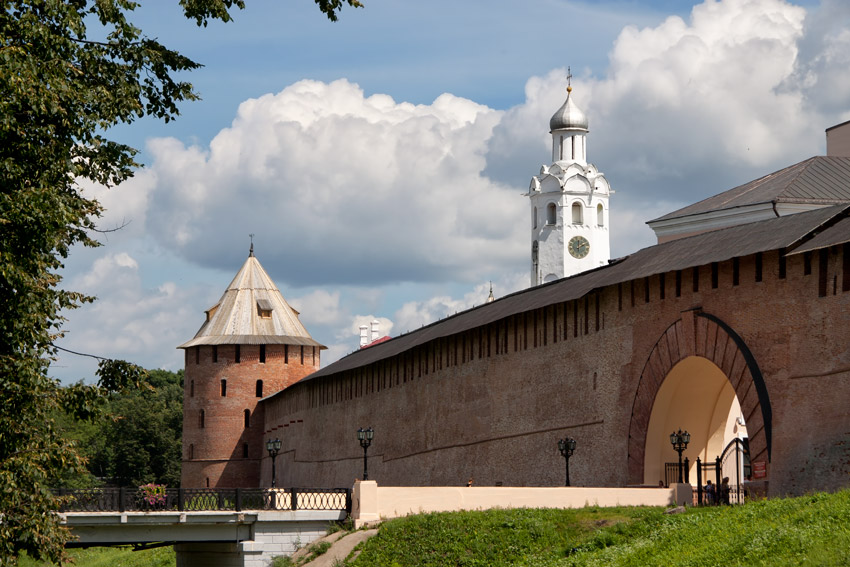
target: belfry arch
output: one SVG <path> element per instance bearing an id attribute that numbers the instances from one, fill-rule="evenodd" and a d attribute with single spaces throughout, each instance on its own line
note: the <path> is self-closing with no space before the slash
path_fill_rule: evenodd
<path id="1" fill-rule="evenodd" d="M 669 406 L 676 403 L 691 379 L 702 381 L 693 384 L 692 393 L 704 402 L 694 448 L 702 459 L 719 443 L 717 432 L 725 427 L 717 422 L 737 402 L 748 432 L 751 461 L 769 463 L 771 451 L 771 411 L 768 392 L 756 360 L 742 338 L 728 325 L 717 317 L 697 309 L 683 312 L 680 319 L 668 327 L 653 347 L 643 367 L 634 399 L 629 429 L 628 462 L 629 482 L 633 484 L 654 483 L 656 478 L 645 478 L 647 474 L 657 474 L 652 462 L 659 459 L 658 454 L 670 431 L 664 431 L 661 440 L 648 439 L 648 434 L 658 435 L 668 424 L 656 414 L 653 419 L 653 409 L 656 403 Z"/>

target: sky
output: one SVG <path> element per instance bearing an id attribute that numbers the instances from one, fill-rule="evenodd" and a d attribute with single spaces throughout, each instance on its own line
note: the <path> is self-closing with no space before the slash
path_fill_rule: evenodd
<path id="1" fill-rule="evenodd" d="M 491 281 L 496 298 L 526 288 L 530 277 L 530 204 L 524 195 L 532 176 L 551 160 L 548 120 L 564 101 L 569 66 L 574 100 L 589 115 L 588 159 L 604 173 L 615 193 L 610 200 L 611 257 L 620 257 L 656 242 L 646 221 L 825 151 L 825 128 L 850 119 L 850 4 L 844 0 L 573 1 L 569 0 L 431 0 L 427 2 L 365 0 L 362 10 L 344 6 L 337 22 L 329 22 L 310 0 L 249 0 L 232 22 L 200 28 L 181 16 L 176 0 L 148 0 L 132 19 L 144 32 L 205 66 L 181 77 L 192 82 L 203 100 L 181 104 L 181 117 L 167 124 L 147 118 L 112 130 L 109 136 L 137 148 L 143 165 L 131 180 L 109 189 L 82 182 L 82 190 L 105 206 L 100 229 L 123 228 L 98 235 L 103 247 L 73 249 L 62 272 L 63 287 L 97 296 L 97 301 L 66 313 L 62 349 L 133 361 L 147 368 L 182 369 L 183 355 L 176 347 L 192 338 L 247 257 L 252 235 L 256 256 L 315 339 L 328 347 L 321 355 L 324 366 L 359 348 L 359 326 L 377 318 L 383 334 L 395 336 L 486 301 Z M 94 380 L 96 360 L 63 352 L 49 372 L 65 383 Z"/>

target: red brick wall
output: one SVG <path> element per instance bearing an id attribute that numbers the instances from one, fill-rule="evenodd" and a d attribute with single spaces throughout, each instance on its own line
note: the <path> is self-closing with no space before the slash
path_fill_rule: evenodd
<path id="1" fill-rule="evenodd" d="M 260 362 L 261 347 L 257 345 L 239 345 L 239 363 L 235 361 L 237 347 L 233 345 L 205 346 L 186 348 L 185 368 L 182 487 L 258 487 L 260 458 L 267 454 L 264 447 L 262 407 L 257 405 L 261 398 L 256 396 L 256 386 L 258 379 L 263 381 L 262 397 L 268 396 L 289 386 L 319 368 L 320 350 L 304 346 L 304 364 L 301 355 L 302 347 L 298 345 L 265 345 L 265 363 Z M 250 411 L 249 427 L 245 427 L 244 410 Z M 221 380 L 226 380 L 226 396 L 221 395 Z M 200 411 L 204 410 L 204 428 L 200 427 Z M 244 444 L 248 445 L 248 455 L 244 456 Z"/>
<path id="2" fill-rule="evenodd" d="M 570 465 L 573 484 L 611 486 L 630 485 L 629 438 L 640 380 L 659 339 L 690 310 L 697 309 L 720 320 L 744 341 L 760 370 L 769 395 L 772 414 L 772 456 L 769 467 L 770 493 L 778 495 L 845 486 L 850 478 L 850 330 L 850 293 L 844 284 L 846 259 L 842 246 L 828 250 L 823 271 L 817 251 L 811 257 L 811 274 L 804 275 L 804 255 L 788 256 L 782 279 L 778 251 L 761 256 L 761 281 L 757 281 L 755 255 L 717 264 L 717 288 L 712 286 L 712 266 L 699 267 L 698 291 L 694 291 L 692 268 L 602 288 L 580 299 L 520 314 L 456 336 L 440 339 L 367 367 L 298 384 L 266 403 L 265 431 L 285 442 L 278 463 L 278 485 L 347 486 L 362 475 L 362 452 L 354 436 L 358 427 L 374 426 L 377 434 L 369 453 L 369 476 L 386 485 L 465 485 L 470 476 L 483 485 L 545 486 L 563 483 L 563 461 L 556 448 L 557 439 L 569 434 L 579 443 Z M 262 485 L 270 484 L 270 460 L 263 458 Z M 739 391 L 739 398 L 755 394 Z"/>

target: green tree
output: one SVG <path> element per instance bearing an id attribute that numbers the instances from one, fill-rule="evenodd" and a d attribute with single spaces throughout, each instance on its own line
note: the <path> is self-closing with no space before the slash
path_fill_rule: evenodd
<path id="1" fill-rule="evenodd" d="M 120 486 L 138 486 L 145 483 L 154 482 L 174 487 L 179 486 L 181 469 L 182 435 L 183 370 L 177 373 L 160 370 L 151 370 L 148 377 L 149 388 L 112 394 L 106 412 L 110 419 L 100 420 L 96 438 L 92 439 L 88 470 L 94 476 L 106 478 L 111 482 Z"/>
<path id="2" fill-rule="evenodd" d="M 146 36 L 128 19 L 137 5 L 133 0 L 4 0 L 0 15 L 0 409 L 0 564 L 14 564 L 21 549 L 36 558 L 60 562 L 68 535 L 53 512 L 59 504 L 48 488 L 49 479 L 80 468 L 83 464 L 73 444 L 62 436 L 53 417 L 64 408 L 79 418 L 91 417 L 99 408 L 103 394 L 138 384 L 143 374 L 135 366 L 119 361 L 102 361 L 97 384 L 63 388 L 46 373 L 56 351 L 54 341 L 61 335 L 62 311 L 93 299 L 60 287 L 60 271 L 72 245 L 97 246 L 92 236 L 101 208 L 97 201 L 82 196 L 76 181 L 82 178 L 112 187 L 133 175 L 135 149 L 108 139 L 104 133 L 112 126 L 148 115 L 168 121 L 178 116 L 178 102 L 197 98 L 190 83 L 174 79 L 174 74 L 196 68 L 200 65 Z M 230 9 L 244 7 L 244 0 L 179 0 L 186 16 L 205 26 L 209 19 L 230 20 Z M 343 4 L 361 6 L 357 0 L 314 0 L 332 21 Z"/>
<path id="3" fill-rule="evenodd" d="M 98 420 L 79 420 L 67 413 L 57 416 L 57 423 L 64 437 L 74 442 L 81 457 L 85 459 L 86 470 L 55 477 L 51 481 L 52 486 L 74 488 L 101 486 L 105 484 L 131 487 L 152 482 L 173 487 L 179 486 L 181 472 L 183 371 L 149 370 L 142 388 L 123 390 L 109 395 Z"/>

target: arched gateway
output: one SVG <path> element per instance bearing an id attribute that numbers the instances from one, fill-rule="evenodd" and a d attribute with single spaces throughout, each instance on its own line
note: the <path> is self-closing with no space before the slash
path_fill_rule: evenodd
<path id="1" fill-rule="evenodd" d="M 655 344 L 644 365 L 635 395 L 629 430 L 629 452 L 628 456 L 629 482 L 635 484 L 654 483 L 658 473 L 656 463 L 660 445 L 670 432 L 663 429 L 670 424 L 660 415 L 677 403 L 691 413 L 688 418 L 706 423 L 706 427 L 696 432 L 695 447 L 704 461 L 712 446 L 724 441 L 712 438 L 712 430 L 724 427 L 725 414 L 738 403 L 747 428 L 751 461 L 764 463 L 766 473 L 771 454 L 771 408 L 767 389 L 757 362 L 742 338 L 725 323 L 713 315 L 695 309 L 683 312 L 680 319 L 668 327 Z M 682 399 L 682 392 L 690 392 L 693 400 Z"/>

